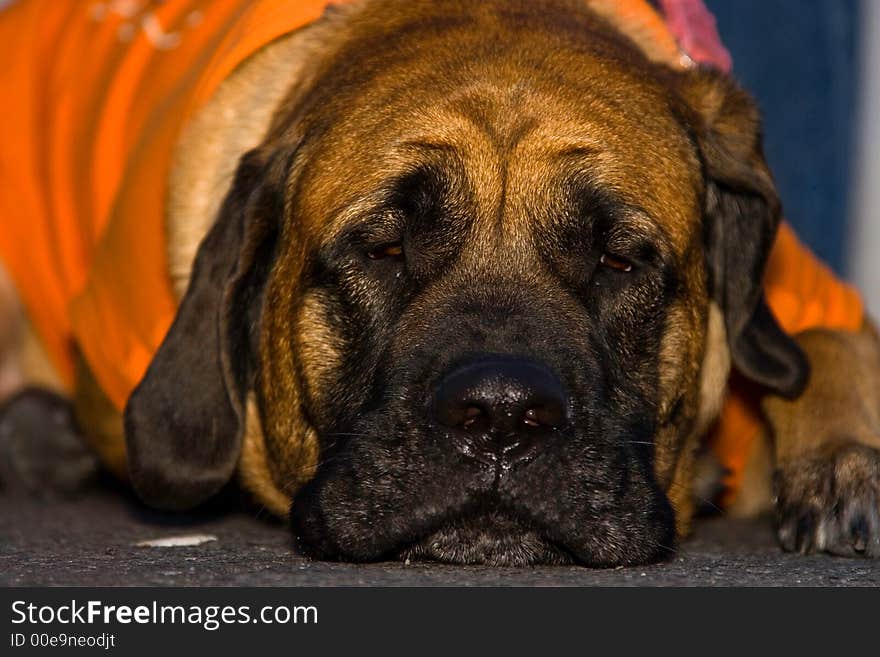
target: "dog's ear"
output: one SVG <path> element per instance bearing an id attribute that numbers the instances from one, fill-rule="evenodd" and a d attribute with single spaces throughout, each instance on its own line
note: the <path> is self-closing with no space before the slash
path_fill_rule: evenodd
<path id="1" fill-rule="evenodd" d="M 763 153 L 759 112 L 752 98 L 726 76 L 707 70 L 696 70 L 683 75 L 682 94 L 692 113 L 689 120 L 702 157 L 706 181 L 704 231 L 711 298 L 722 307 L 733 364 L 746 377 L 787 398 L 797 397 L 804 389 L 809 375 L 808 361 L 796 342 L 782 330 L 765 300 L 762 282 L 767 261 L 774 242 L 781 214 L 781 205 Z"/>
<path id="2" fill-rule="evenodd" d="M 147 503 L 158 508 L 175 509 L 191 508 L 210 497 L 229 481 L 237 466 L 244 428 L 245 400 L 253 374 L 263 291 L 271 264 L 283 206 L 284 174 L 277 158 L 264 157 L 256 149 L 242 157 L 233 183 L 214 224 L 198 248 L 188 289 L 180 304 L 176 317 L 145 375 L 128 400 L 125 412 L 125 427 L 130 479 L 137 493 Z"/>

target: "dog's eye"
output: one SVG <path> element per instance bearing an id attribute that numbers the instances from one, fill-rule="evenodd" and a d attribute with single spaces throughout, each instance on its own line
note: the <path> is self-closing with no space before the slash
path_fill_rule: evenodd
<path id="1" fill-rule="evenodd" d="M 368 251 L 367 255 L 372 260 L 380 260 L 392 258 L 395 259 L 401 259 L 403 256 L 403 246 L 399 243 L 391 243 L 375 247 Z"/>
<path id="2" fill-rule="evenodd" d="M 615 255 L 611 255 L 607 253 L 603 253 L 600 259 L 600 264 L 608 268 L 621 272 L 631 272 L 633 269 L 633 264 L 626 259 Z"/>

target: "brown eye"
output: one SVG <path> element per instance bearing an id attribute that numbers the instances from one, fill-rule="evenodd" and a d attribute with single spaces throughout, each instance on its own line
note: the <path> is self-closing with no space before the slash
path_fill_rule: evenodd
<path id="1" fill-rule="evenodd" d="M 622 272 L 631 272 L 633 268 L 633 264 L 630 262 L 622 258 L 604 253 L 600 259 L 600 263 L 605 266 L 614 270 Z"/>
<path id="2" fill-rule="evenodd" d="M 378 247 L 368 252 L 368 257 L 373 260 L 379 260 L 387 258 L 400 258 L 403 254 L 403 248 L 401 244 L 394 243 L 396 244 L 389 244 Z"/>

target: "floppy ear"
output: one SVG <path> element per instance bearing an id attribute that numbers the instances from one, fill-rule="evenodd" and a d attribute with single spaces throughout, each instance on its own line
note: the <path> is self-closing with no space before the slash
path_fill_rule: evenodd
<path id="1" fill-rule="evenodd" d="M 782 330 L 764 298 L 763 276 L 781 216 L 780 202 L 762 150 L 760 118 L 754 100 L 726 76 L 707 70 L 698 70 L 685 74 L 683 94 L 687 103 L 696 113 L 693 128 L 702 156 L 707 185 L 705 198 L 704 225 L 711 295 L 723 310 L 733 365 L 747 378 L 786 398 L 794 398 L 804 390 L 809 374 L 809 365 L 799 346 Z"/>
<path id="2" fill-rule="evenodd" d="M 283 183 L 272 183 L 272 163 L 265 163 L 257 150 L 243 156 L 231 188 L 212 227 L 198 249 L 189 286 L 174 321 L 143 378 L 130 397 L 125 410 L 125 427 L 130 479 L 137 493 L 146 503 L 159 508 L 180 509 L 193 507 L 211 496 L 230 480 L 237 465 L 244 427 L 245 399 L 252 377 L 264 285 L 273 259 L 275 239 L 283 209 Z"/>

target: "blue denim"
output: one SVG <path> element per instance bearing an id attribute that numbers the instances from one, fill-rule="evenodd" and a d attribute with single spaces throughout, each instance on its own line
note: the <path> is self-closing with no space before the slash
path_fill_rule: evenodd
<path id="1" fill-rule="evenodd" d="M 735 77 L 756 96 L 764 117 L 766 155 L 776 178 L 786 216 L 804 241 L 839 273 L 845 270 L 845 240 L 849 216 L 850 168 L 853 150 L 858 77 L 857 71 L 859 0 L 707 0 L 706 4 L 715 15 L 722 38 L 733 56 Z"/>

